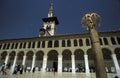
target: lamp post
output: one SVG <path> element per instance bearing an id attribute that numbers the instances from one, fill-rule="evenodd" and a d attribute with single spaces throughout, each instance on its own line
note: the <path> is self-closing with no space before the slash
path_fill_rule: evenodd
<path id="1" fill-rule="evenodd" d="M 107 73 L 106 73 L 104 61 L 102 52 L 99 40 L 99 37 L 96 29 L 99 25 L 100 27 L 100 16 L 98 14 L 94 13 L 88 13 L 86 14 L 84 15 L 86 16 L 83 16 L 81 23 L 83 27 L 87 29 L 88 30 L 89 30 L 90 37 L 92 45 L 92 47 L 91 45 L 94 56 L 94 61 L 96 72 L 96 78 L 107 78 Z"/>

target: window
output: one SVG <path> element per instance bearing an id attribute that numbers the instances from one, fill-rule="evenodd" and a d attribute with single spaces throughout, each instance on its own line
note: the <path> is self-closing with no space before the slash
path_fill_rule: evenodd
<path id="1" fill-rule="evenodd" d="M 70 47 L 71 45 L 71 41 L 69 40 L 67 40 L 67 46 Z"/>
<path id="2" fill-rule="evenodd" d="M 10 46 L 10 43 L 8 43 L 7 48 L 8 50 Z"/>
<path id="3" fill-rule="evenodd" d="M 112 37 L 111 36 L 111 41 L 114 46 L 116 43 L 115 39 Z"/>
<path id="4" fill-rule="evenodd" d="M 24 42 L 23 48 L 26 48 L 26 42 Z"/>
<path id="5" fill-rule="evenodd" d="M 0 44 L 0 50 L 2 48 L 2 44 Z"/>
<path id="6" fill-rule="evenodd" d="M 90 46 L 90 42 L 89 39 L 86 39 L 86 45 L 89 46 Z"/>
<path id="7" fill-rule="evenodd" d="M 119 45 L 120 43 L 120 38 L 118 36 L 117 39 Z"/>
<path id="8" fill-rule="evenodd" d="M 18 43 L 16 43 L 15 48 L 16 50 L 18 46 Z"/>
<path id="9" fill-rule="evenodd" d="M 105 46 L 106 45 L 108 45 L 108 41 L 107 38 L 103 38 Z"/>
<path id="10" fill-rule="evenodd" d="M 22 43 L 21 41 L 19 48 L 21 49 L 22 47 Z"/>
<path id="11" fill-rule="evenodd" d="M 31 48 L 31 42 L 28 43 L 28 48 Z"/>
<path id="12" fill-rule="evenodd" d="M 101 37 L 100 39 L 99 37 L 100 45 L 103 45 Z"/>
<path id="13" fill-rule="evenodd" d="M 54 47 L 59 47 L 59 41 L 57 39 L 54 43 Z"/>
<path id="14" fill-rule="evenodd" d="M 65 40 L 62 40 L 62 47 L 65 47 Z"/>
<path id="15" fill-rule="evenodd" d="M 33 48 L 35 48 L 35 42 L 33 42 L 32 47 Z"/>
<path id="16" fill-rule="evenodd" d="M 52 41 L 48 41 L 48 48 L 51 48 L 52 46 Z"/>
<path id="17" fill-rule="evenodd" d="M 83 42 L 82 39 L 79 39 L 79 46 L 83 46 Z"/>
<path id="18" fill-rule="evenodd" d="M 6 42 L 3 47 L 4 50 L 6 47 Z"/>
<path id="19" fill-rule="evenodd" d="M 45 41 L 42 41 L 42 48 L 45 48 Z"/>
<path id="20" fill-rule="evenodd" d="M 41 41 L 40 43 L 40 40 L 37 44 L 37 48 L 40 48 Z"/>
<path id="21" fill-rule="evenodd" d="M 78 40 L 74 40 L 74 46 L 78 46 L 77 41 Z"/>
<path id="22" fill-rule="evenodd" d="M 12 43 L 11 49 L 15 48 L 14 47 L 14 43 Z"/>

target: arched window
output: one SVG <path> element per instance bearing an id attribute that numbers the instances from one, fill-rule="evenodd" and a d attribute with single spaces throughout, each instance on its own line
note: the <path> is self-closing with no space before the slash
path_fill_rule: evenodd
<path id="1" fill-rule="evenodd" d="M 45 41 L 42 41 L 42 48 L 45 48 Z"/>
<path id="2" fill-rule="evenodd" d="M 79 46 L 83 46 L 83 42 L 82 39 L 79 39 Z"/>
<path id="3" fill-rule="evenodd" d="M 7 49 L 9 49 L 10 45 L 10 43 L 7 44 Z"/>
<path id="4" fill-rule="evenodd" d="M 107 38 L 103 38 L 105 46 L 106 45 L 108 45 L 108 41 Z"/>
<path id="5" fill-rule="evenodd" d="M 24 42 L 23 48 L 26 48 L 26 42 Z"/>
<path id="6" fill-rule="evenodd" d="M 22 47 L 22 43 L 21 41 L 19 48 L 21 49 Z M 28 48 L 30 48 L 29 46 Z M 30 44 L 29 45 L 30 47 Z"/>
<path id="7" fill-rule="evenodd" d="M 116 43 L 115 39 L 112 37 L 111 36 L 111 41 L 114 46 Z"/>
<path id="8" fill-rule="evenodd" d="M 86 45 L 89 46 L 90 46 L 90 42 L 89 39 L 86 39 Z"/>
<path id="9" fill-rule="evenodd" d="M 48 41 L 48 48 L 52 47 L 52 41 Z"/>
<path id="10" fill-rule="evenodd" d="M 65 40 L 62 40 L 62 47 L 65 47 Z"/>
<path id="11" fill-rule="evenodd" d="M 67 40 L 67 46 L 70 47 L 71 45 L 71 41 L 69 40 Z"/>
<path id="12" fill-rule="evenodd" d="M 0 50 L 2 48 L 2 44 L 0 44 Z"/>
<path id="13" fill-rule="evenodd" d="M 7 48 L 6 47 L 6 43 L 4 43 L 3 49 Z"/>
<path id="14" fill-rule="evenodd" d="M 18 45 L 18 43 L 15 44 L 15 49 L 17 49 Z"/>
<path id="15" fill-rule="evenodd" d="M 100 45 L 103 45 L 101 37 L 100 39 L 99 37 Z"/>
<path id="16" fill-rule="evenodd" d="M 33 42 L 32 47 L 33 48 L 35 48 L 35 42 Z"/>
<path id="17" fill-rule="evenodd" d="M 75 38 L 74 42 L 74 46 L 78 46 L 77 41 Z"/>
<path id="18" fill-rule="evenodd" d="M 117 39 L 118 44 L 120 44 L 120 38 L 118 36 Z"/>
<path id="19" fill-rule="evenodd" d="M 12 43 L 11 49 L 15 48 L 14 47 L 14 43 Z"/>
<path id="20" fill-rule="evenodd" d="M 59 47 L 59 41 L 57 39 L 54 43 L 54 47 Z"/>
<path id="21" fill-rule="evenodd" d="M 40 43 L 40 40 L 37 44 L 37 48 L 40 48 L 41 41 Z"/>
<path id="22" fill-rule="evenodd" d="M 31 42 L 28 43 L 28 48 L 31 48 Z"/>

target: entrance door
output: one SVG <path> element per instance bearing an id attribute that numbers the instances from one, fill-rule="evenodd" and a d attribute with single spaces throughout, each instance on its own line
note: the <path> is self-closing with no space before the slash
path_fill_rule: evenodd
<path id="1" fill-rule="evenodd" d="M 57 72 L 58 64 L 57 62 L 53 62 L 53 67 L 55 72 Z"/>

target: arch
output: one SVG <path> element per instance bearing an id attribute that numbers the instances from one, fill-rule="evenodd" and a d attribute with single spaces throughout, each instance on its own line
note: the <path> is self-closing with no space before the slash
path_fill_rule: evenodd
<path id="1" fill-rule="evenodd" d="M 107 60 L 113 59 L 111 57 L 112 52 L 108 49 L 106 48 L 102 48 L 103 58 Z"/>
<path id="2" fill-rule="evenodd" d="M 62 47 L 65 47 L 65 40 L 62 40 Z"/>
<path id="3" fill-rule="evenodd" d="M 74 42 L 74 46 L 78 46 L 77 40 L 75 38 Z"/>
<path id="4" fill-rule="evenodd" d="M 78 72 L 85 72 L 83 71 L 85 63 L 84 62 L 84 51 L 81 49 L 76 49 L 74 53 L 75 57 L 75 66 L 77 70 L 75 71 Z"/>
<path id="5" fill-rule="evenodd" d="M 115 52 L 117 59 L 120 60 L 120 48 L 116 48 L 114 52 Z M 119 62 L 119 64 L 120 64 L 120 63 Z"/>
<path id="6" fill-rule="evenodd" d="M 86 39 L 86 45 L 89 46 L 90 46 L 90 42 L 89 39 Z"/>
<path id="7" fill-rule="evenodd" d="M 67 49 L 62 52 L 63 58 L 65 60 L 71 60 L 71 58 L 72 52 L 69 50 Z"/>
<path id="8" fill-rule="evenodd" d="M 35 55 L 36 55 L 35 67 L 37 67 L 39 71 L 41 70 L 43 61 L 44 52 L 42 51 L 38 51 L 38 53 L 37 51 Z"/>
<path id="9" fill-rule="evenodd" d="M 69 40 L 67 40 L 67 47 L 70 47 L 71 45 L 71 41 Z"/>
<path id="10" fill-rule="evenodd" d="M 81 49 L 76 49 L 74 53 L 75 57 L 75 60 L 84 60 L 84 51 Z"/>
<path id="11" fill-rule="evenodd" d="M 103 45 L 102 40 L 103 39 L 99 38 L 100 45 Z"/>
<path id="12" fill-rule="evenodd" d="M 52 50 L 50 51 L 49 51 L 47 55 L 48 55 L 48 60 L 57 60 L 58 58 L 58 52 L 56 50 Z"/>
<path id="13" fill-rule="evenodd" d="M 117 41 L 119 45 L 120 43 L 120 37 L 117 37 Z"/>
<path id="14" fill-rule="evenodd" d="M 95 72 L 95 71 L 94 58 L 95 56 L 93 52 L 92 48 L 91 48 L 87 50 L 87 52 L 89 63 L 90 72 Z"/>
<path id="15" fill-rule="evenodd" d="M 62 60 L 63 64 L 62 62 L 63 70 L 63 72 L 68 72 L 72 71 L 71 67 L 72 67 L 71 61 L 71 57 L 72 53 L 69 49 L 65 49 L 62 53 L 63 59 Z M 66 71 L 66 69 L 67 69 L 67 70 Z"/>
<path id="16" fill-rule="evenodd" d="M 26 48 L 26 42 L 24 42 L 23 48 Z"/>
<path id="17" fill-rule="evenodd" d="M 103 38 L 104 44 L 107 45 L 108 45 L 108 41 L 107 38 Z"/>
<path id="18" fill-rule="evenodd" d="M 56 50 L 53 50 L 49 51 L 47 55 L 48 55 L 48 61 L 47 66 L 49 70 L 50 72 L 53 67 L 55 72 L 56 70 L 57 72 L 58 64 L 58 52 Z"/>
<path id="19" fill-rule="evenodd" d="M 1 60 L 3 60 L 4 58 L 4 61 L 7 55 L 7 51 L 5 51 L 1 53 Z"/>
<path id="20" fill-rule="evenodd" d="M 7 51 L 5 51 L 0 54 L 1 57 L 0 62 L 0 66 L 4 63 L 7 55 Z"/>
<path id="21" fill-rule="evenodd" d="M 34 53 L 32 52 L 34 51 L 29 51 L 28 53 L 27 51 L 26 57 L 27 55 L 27 60 L 32 60 L 32 57 Z"/>
<path id="22" fill-rule="evenodd" d="M 115 69 L 113 61 L 111 56 L 112 52 L 107 48 L 102 48 L 102 51 L 104 60 L 106 67 L 108 73 L 115 73 Z"/>
<path id="23" fill-rule="evenodd" d="M 13 51 L 9 54 L 9 58 L 8 63 L 13 64 L 15 56 L 16 56 L 16 53 L 17 52 Z"/>
<path id="24" fill-rule="evenodd" d="M 51 48 L 52 46 L 52 41 L 48 41 L 48 48 Z"/>
<path id="25" fill-rule="evenodd" d="M 10 56 L 10 60 L 14 60 L 14 58 L 16 54 L 16 53 L 17 52 L 13 51 L 8 55 Z"/>
<path id="26" fill-rule="evenodd" d="M 31 67 L 32 63 L 33 55 L 34 54 L 33 51 L 28 51 L 26 55 L 26 64 L 24 64 L 28 67 Z"/>
<path id="27" fill-rule="evenodd" d="M 94 54 L 92 48 L 91 48 L 87 50 L 88 60 L 94 60 Z"/>
<path id="28" fill-rule="evenodd" d="M 33 42 L 32 44 L 32 48 L 35 48 L 35 44 L 37 43 Z"/>
<path id="29" fill-rule="evenodd" d="M 57 40 L 55 40 L 54 45 L 54 47 L 59 47 L 59 41 Z"/>
<path id="30" fill-rule="evenodd" d="M 79 39 L 79 46 L 83 46 L 83 40 L 81 39 Z"/>
<path id="31" fill-rule="evenodd" d="M 45 41 L 42 41 L 42 48 L 45 48 Z"/>
<path id="32" fill-rule="evenodd" d="M 41 48 L 40 47 L 41 42 L 39 41 L 38 40 L 37 47 L 37 48 Z"/>
<path id="33" fill-rule="evenodd" d="M 39 51 L 37 52 L 36 52 L 35 56 L 36 54 L 36 60 L 43 60 L 44 52 L 43 51 Z"/>
<path id="34" fill-rule="evenodd" d="M 24 55 L 24 51 L 21 51 L 17 54 L 18 58 L 16 59 L 21 60 L 22 60 Z"/>
<path id="35" fill-rule="evenodd" d="M 115 37 L 111 37 L 111 42 L 114 46 L 116 43 L 116 42 L 114 38 Z"/>
<path id="36" fill-rule="evenodd" d="M 18 58 L 17 56 L 17 60 L 16 64 L 21 65 L 22 65 L 23 58 L 24 54 L 24 51 L 21 51 L 17 54 Z"/>

